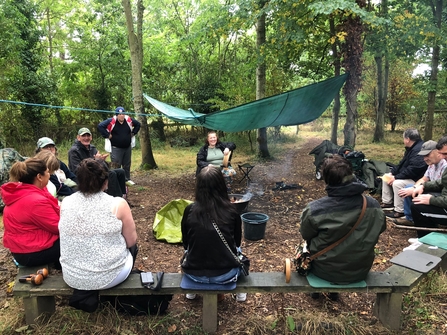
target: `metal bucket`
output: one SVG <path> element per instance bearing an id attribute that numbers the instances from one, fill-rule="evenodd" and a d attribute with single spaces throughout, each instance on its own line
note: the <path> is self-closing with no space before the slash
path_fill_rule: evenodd
<path id="1" fill-rule="evenodd" d="M 244 195 L 242 194 L 230 194 L 228 195 L 230 199 L 236 207 L 236 211 L 237 210 L 239 214 L 245 213 L 248 209 L 248 205 L 250 200 L 238 201 L 244 197 Z"/>

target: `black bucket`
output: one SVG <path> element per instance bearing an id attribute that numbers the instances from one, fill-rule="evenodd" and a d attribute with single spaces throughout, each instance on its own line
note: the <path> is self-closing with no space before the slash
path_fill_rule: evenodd
<path id="1" fill-rule="evenodd" d="M 249 203 L 249 200 L 239 201 L 245 196 L 242 194 L 228 194 L 229 197 L 232 202 L 236 207 L 236 209 L 239 215 L 240 214 L 244 213 L 247 211 Z"/>
<path id="2" fill-rule="evenodd" d="M 250 212 L 240 215 L 244 225 L 244 238 L 248 240 L 252 240 L 254 241 L 259 240 L 264 238 L 265 234 L 266 224 L 269 219 L 268 215 L 261 213 Z"/>

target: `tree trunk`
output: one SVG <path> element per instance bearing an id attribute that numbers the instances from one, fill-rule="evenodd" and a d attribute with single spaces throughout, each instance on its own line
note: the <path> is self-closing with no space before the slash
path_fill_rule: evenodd
<path id="1" fill-rule="evenodd" d="M 132 88 L 134 109 L 141 124 L 139 135 L 142 157 L 141 167 L 144 169 L 156 169 L 157 167 L 152 151 L 149 130 L 146 117 L 145 116 L 142 83 L 142 73 L 143 53 L 142 40 L 143 36 L 142 31 L 142 27 L 144 8 L 142 0 L 137 0 L 137 31 L 135 34 L 130 0 L 122 0 L 122 4 L 125 10 L 126 22 L 128 34 L 128 42 L 130 50 L 132 71 Z"/>
<path id="2" fill-rule="evenodd" d="M 437 89 L 437 81 L 440 52 L 440 48 L 439 44 L 438 37 L 435 37 L 435 41 L 434 43 L 431 64 L 431 71 L 429 88 L 428 95 L 427 115 L 426 118 L 424 138 L 425 141 L 432 139 L 433 133 L 434 112 L 435 106 L 436 97 Z M 436 6 L 432 8 L 435 21 L 439 32 L 440 32 L 441 28 L 442 20 L 442 14 L 443 0 L 436 0 Z"/>
<path id="3" fill-rule="evenodd" d="M 261 53 L 261 49 L 262 45 L 266 43 L 266 31 L 265 22 L 266 16 L 263 12 L 259 17 L 256 28 L 257 38 L 257 46 L 258 56 L 260 60 L 257 67 L 256 74 L 256 98 L 257 100 L 261 99 L 265 97 L 266 71 L 265 58 Z M 258 155 L 263 158 L 271 157 L 268 150 L 267 139 L 267 132 L 266 128 L 259 128 L 258 131 L 258 135 L 257 142 L 258 140 L 259 151 Z M 266 2 L 262 0 L 259 4 L 260 6 L 260 10 L 262 10 Z"/>
<path id="4" fill-rule="evenodd" d="M 375 130 L 373 138 L 373 142 L 382 142 L 384 139 L 385 116 L 386 104 L 388 93 L 389 65 L 388 53 L 388 49 L 387 42 L 385 36 L 385 41 L 380 41 L 379 45 L 375 47 L 379 50 L 375 57 L 376 64 L 377 68 L 377 79 L 378 101 L 376 112 L 376 117 Z M 383 0 L 381 6 L 382 17 L 388 18 L 388 0 Z M 388 28 L 386 25 L 385 30 L 385 35 L 388 36 Z M 383 59 L 385 59 L 385 68 L 383 72 Z M 382 51 L 383 47 L 385 49 Z"/>
<path id="5" fill-rule="evenodd" d="M 341 105 L 340 100 L 340 95 L 338 91 L 334 99 L 334 103 L 332 111 L 331 132 L 331 142 L 337 145 L 338 139 L 337 139 L 340 108 Z M 341 71 L 340 55 L 338 51 L 338 44 L 339 43 L 335 42 L 331 45 L 334 63 L 334 70 L 335 76 L 339 76 Z M 332 15 L 330 18 L 330 32 L 331 36 L 336 36 L 335 21 Z M 298 131 L 298 125 L 297 128 Z"/>
<path id="6" fill-rule="evenodd" d="M 374 57 L 376 63 L 377 75 L 377 97 L 376 112 L 375 129 L 373 138 L 373 142 L 381 142 L 384 137 L 384 115 L 385 109 L 384 86 L 383 61 L 382 54 L 379 54 Z"/>
<path id="7" fill-rule="evenodd" d="M 344 23 L 344 29 L 347 34 L 345 44 L 343 45 L 344 51 L 344 59 L 343 64 L 345 68 L 349 73 L 348 78 L 344 86 L 343 91 L 345 97 L 347 109 L 346 110 L 346 122 L 344 128 L 344 144 L 355 148 L 356 132 L 357 108 L 357 95 L 361 87 L 362 61 L 361 59 L 363 51 L 362 37 L 364 29 L 360 18 L 351 14 L 346 19 Z M 361 9 L 366 6 L 365 0 L 355 0 Z"/>

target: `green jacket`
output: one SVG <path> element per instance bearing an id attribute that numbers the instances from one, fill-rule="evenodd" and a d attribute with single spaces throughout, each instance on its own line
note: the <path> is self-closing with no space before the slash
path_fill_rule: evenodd
<path id="1" fill-rule="evenodd" d="M 445 169 L 441 177 L 441 179 L 426 182 L 423 184 L 424 188 L 424 192 L 440 192 L 441 194 L 442 195 L 436 196 L 433 195 L 430 199 L 430 205 L 431 205 L 447 209 L 447 169 Z"/>
<path id="2" fill-rule="evenodd" d="M 316 259 L 312 263 L 311 272 L 322 279 L 339 284 L 357 282 L 365 279 L 373 263 L 375 255 L 374 249 L 380 235 L 386 228 L 386 218 L 378 202 L 371 197 L 367 196 L 367 207 L 364 217 L 354 232 L 342 243 Z M 312 255 L 337 241 L 347 234 L 356 222 L 361 212 L 363 201 L 362 194 L 368 187 L 364 184 L 356 181 L 334 186 L 326 186 L 327 196 L 309 203 L 302 213 L 300 231 L 303 238 L 307 242 Z"/>

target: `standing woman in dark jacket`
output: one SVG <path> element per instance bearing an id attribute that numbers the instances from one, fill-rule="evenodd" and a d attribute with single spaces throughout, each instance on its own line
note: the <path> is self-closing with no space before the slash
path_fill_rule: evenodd
<path id="1" fill-rule="evenodd" d="M 322 167 L 322 175 L 326 185 L 327 196 L 311 202 L 305 207 L 301 216 L 300 232 L 303 238 L 308 244 L 311 254 L 316 253 L 339 240 L 348 233 L 355 224 L 360 215 L 363 203 L 362 193 L 367 190 L 367 186 L 357 180 L 353 173 L 352 165 L 348 160 L 338 155 L 324 159 Z M 374 249 L 380 235 L 386 228 L 386 218 L 378 202 L 371 197 L 366 196 L 367 206 L 365 214 L 358 226 L 342 243 L 330 250 L 313 261 L 311 271 L 314 275 L 333 283 L 343 284 L 361 281 L 365 279 L 373 263 L 375 255 Z"/>
<path id="2" fill-rule="evenodd" d="M 203 168 L 197 177 L 194 203 L 186 206 L 181 223 L 182 240 L 186 255 L 182 264 L 184 275 L 197 282 L 220 284 L 236 281 L 240 273 L 240 266 L 223 242 L 214 227 L 212 222 L 214 221 L 234 254 L 237 254 L 238 248 L 240 248 L 242 231 L 241 226 L 241 219 L 234 205 L 230 202 L 223 176 L 219 168 L 212 165 Z M 237 301 L 246 301 L 246 293 L 239 293 L 235 296 Z M 194 299 L 196 294 L 186 294 L 187 299 Z"/>
<path id="3" fill-rule="evenodd" d="M 200 173 L 201 169 L 211 164 L 216 166 L 221 167 L 225 156 L 230 155 L 230 151 L 231 152 L 236 149 L 236 145 L 232 142 L 221 142 L 218 138 L 216 131 L 209 131 L 207 137 L 205 144 L 199 151 L 197 155 L 197 165 L 196 176 Z M 228 159 L 231 160 L 231 157 Z"/>

